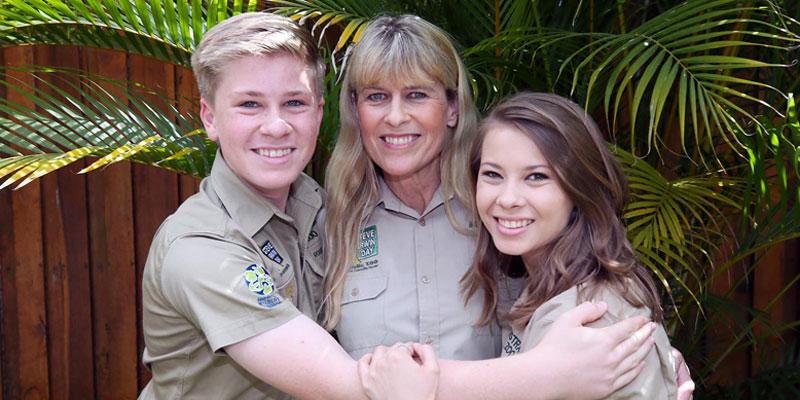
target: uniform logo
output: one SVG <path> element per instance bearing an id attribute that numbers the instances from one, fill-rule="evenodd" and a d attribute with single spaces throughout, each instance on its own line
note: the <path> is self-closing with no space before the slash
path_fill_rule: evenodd
<path id="1" fill-rule="evenodd" d="M 268 308 L 273 308 L 281 303 L 282 299 L 275 291 L 274 281 L 265 268 L 256 264 L 252 264 L 244 270 L 244 279 L 248 289 L 259 296 L 257 300 L 259 305 Z"/>
<path id="2" fill-rule="evenodd" d="M 363 260 L 367 258 L 373 257 L 378 255 L 378 248 L 377 227 L 374 225 L 361 230 L 360 242 L 357 254 L 358 256 L 358 260 Z"/>
<path id="3" fill-rule="evenodd" d="M 272 278 L 266 270 L 265 268 L 256 264 L 252 264 L 246 268 L 244 273 L 245 283 L 250 291 L 262 296 L 271 295 L 274 291 L 274 283 Z"/>
<path id="4" fill-rule="evenodd" d="M 264 254 L 271 260 L 279 264 L 283 264 L 283 258 L 274 247 L 268 239 L 261 249 Z"/>
<path id="5" fill-rule="evenodd" d="M 511 355 L 519 353 L 521 348 L 521 341 L 517 335 L 513 332 L 509 332 L 508 338 L 507 338 L 504 346 L 503 347 L 503 353 L 506 355 Z"/>

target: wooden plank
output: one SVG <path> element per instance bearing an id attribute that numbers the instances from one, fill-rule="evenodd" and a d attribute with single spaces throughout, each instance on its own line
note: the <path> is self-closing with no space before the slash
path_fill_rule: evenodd
<path id="1" fill-rule="evenodd" d="M 152 239 L 158 227 L 178 206 L 179 195 L 178 186 L 178 176 L 174 173 L 154 167 L 136 164 L 133 166 L 134 198 L 133 207 L 135 227 L 135 237 L 137 305 L 141 305 L 141 283 L 142 273 Z M 129 69 L 130 79 L 163 93 L 170 98 L 175 98 L 174 68 L 170 65 L 147 57 L 135 55 L 129 55 Z M 141 357 L 144 348 L 141 307 L 137 308 L 138 351 L 138 389 L 143 388 L 150 379 L 150 374 L 142 362 Z M 168 110 L 165 103 L 162 111 Z"/>
<path id="2" fill-rule="evenodd" d="M 47 338 L 43 261 L 42 238 L 41 192 L 38 181 L 10 194 L 10 201 L 3 208 L 7 210 L 0 224 L 9 229 L 4 235 L 9 241 L 6 247 L 7 253 L 3 261 L 3 276 L 4 320 L 3 343 L 4 397 L 17 398 L 46 399 L 48 395 Z M 34 60 L 32 48 L 4 48 L 6 65 L 19 65 L 32 64 Z M 34 105 L 22 96 L 10 91 L 6 96 L 29 107 Z M 9 72 L 16 78 L 29 83 L 34 82 L 27 74 Z"/>
<path id="3" fill-rule="evenodd" d="M 50 384 L 50 399 L 72 399 L 89 397 L 94 391 L 93 375 L 85 371 L 93 370 L 92 319 L 91 289 L 89 265 L 89 246 L 87 216 L 86 177 L 75 173 L 87 165 L 83 160 L 42 178 L 44 224 L 45 262 L 47 273 L 47 307 Z M 77 47 L 38 46 L 36 50 L 37 64 L 78 69 L 80 65 L 80 51 Z M 78 76 L 62 76 L 56 79 L 51 82 L 74 96 L 78 91 L 63 84 L 65 78 L 75 85 L 80 84 Z"/>
<path id="4" fill-rule="evenodd" d="M 199 112 L 199 93 L 197 88 L 195 79 L 190 69 L 178 66 L 174 67 L 175 78 L 176 106 L 179 111 L 183 113 L 190 112 Z M 200 179 L 187 176 L 181 176 L 179 179 L 179 202 L 181 203 L 199 190 L 199 185 Z"/>
<path id="5" fill-rule="evenodd" d="M 137 393 L 137 354 L 136 279 L 133 226 L 131 178 L 131 167 L 129 163 L 119 163 L 88 174 L 88 183 L 91 271 L 94 317 L 93 323 L 95 368 L 95 398 L 126 399 L 135 398 Z M 120 53 L 93 49 L 83 49 L 83 64 L 87 71 L 101 74 L 120 81 L 126 79 L 126 56 Z M 119 97 L 123 95 L 118 88 L 108 87 L 109 91 Z"/>

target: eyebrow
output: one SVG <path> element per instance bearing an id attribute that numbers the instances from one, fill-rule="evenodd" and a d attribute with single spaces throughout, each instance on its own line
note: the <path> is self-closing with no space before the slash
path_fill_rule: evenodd
<path id="1" fill-rule="evenodd" d="M 544 168 L 551 169 L 550 165 L 544 164 L 532 164 L 534 165 L 529 165 L 525 167 L 525 170 L 534 170 L 538 168 Z M 483 162 L 479 165 L 484 166 L 486 166 L 498 169 L 501 169 L 500 165 L 492 162 Z"/>
<path id="2" fill-rule="evenodd" d="M 304 96 L 308 95 L 313 96 L 312 91 L 300 90 L 292 90 L 282 94 L 284 96 L 289 97 L 300 96 Z M 265 95 L 265 93 L 260 91 L 249 90 L 244 91 L 234 92 L 235 95 L 243 95 L 253 97 L 260 97 Z"/>

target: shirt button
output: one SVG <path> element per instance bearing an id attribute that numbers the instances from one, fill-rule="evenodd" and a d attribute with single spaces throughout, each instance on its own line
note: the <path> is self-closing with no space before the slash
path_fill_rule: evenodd
<path id="1" fill-rule="evenodd" d="M 358 295 L 359 293 L 359 289 L 357 288 L 353 288 L 351 292 L 351 296 L 354 297 Z"/>
<path id="2" fill-rule="evenodd" d="M 433 342 L 432 338 L 428 337 L 426 338 L 425 339 L 425 344 L 432 344 Z"/>
<path id="3" fill-rule="evenodd" d="M 421 277 L 421 282 L 425 284 L 431 283 L 430 282 L 430 280 L 428 276 L 426 275 L 425 275 Z"/>
<path id="4" fill-rule="evenodd" d="M 423 217 L 418 220 L 418 222 L 421 226 L 425 226 L 426 224 L 425 218 Z"/>

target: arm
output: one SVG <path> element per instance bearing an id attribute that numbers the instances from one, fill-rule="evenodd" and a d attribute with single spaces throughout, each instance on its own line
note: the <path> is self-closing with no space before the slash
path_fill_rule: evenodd
<path id="1" fill-rule="evenodd" d="M 654 324 L 644 324 L 645 318 L 632 318 L 606 328 L 599 329 L 585 328 L 582 324 L 599 318 L 605 310 L 605 306 L 596 306 L 586 303 L 564 314 L 559 318 L 539 345 L 526 353 L 505 358 L 477 361 L 456 361 L 440 360 L 439 365 L 441 373 L 437 393 L 437 399 L 522 399 L 591 398 L 604 397 L 631 381 L 642 368 L 642 360 L 652 346 L 651 335 Z M 392 374 L 393 368 L 381 365 L 370 369 L 371 387 L 384 390 L 377 398 L 390 398 L 398 393 L 391 382 L 398 377 Z M 401 353 L 395 352 L 388 357 L 381 356 L 382 363 L 399 361 Z M 564 354 L 580 354 L 580 357 L 564 357 Z M 406 353 L 406 363 L 411 356 Z"/>
<path id="2" fill-rule="evenodd" d="M 295 397 L 302 399 L 366 399 L 358 379 L 357 364 L 324 329 L 308 318 L 301 315 L 276 328 L 224 348 L 233 360 L 259 379 Z"/>

